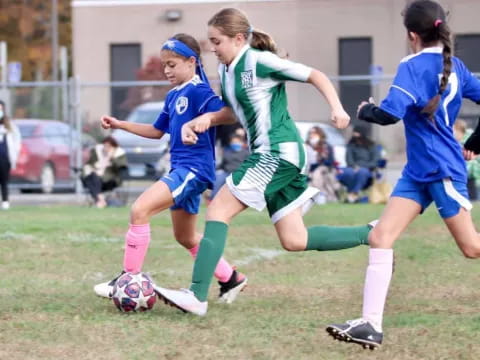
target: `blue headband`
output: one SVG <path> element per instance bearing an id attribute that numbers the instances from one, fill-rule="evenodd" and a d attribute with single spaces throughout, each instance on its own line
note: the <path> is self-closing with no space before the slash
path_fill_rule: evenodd
<path id="1" fill-rule="evenodd" d="M 182 42 L 173 38 L 171 38 L 165 42 L 162 47 L 162 50 L 167 50 L 172 51 L 178 54 L 187 58 L 194 57 L 196 60 L 196 72 L 199 76 L 202 81 L 208 85 L 209 85 L 209 82 L 202 65 L 199 57 L 189 46 Z"/>

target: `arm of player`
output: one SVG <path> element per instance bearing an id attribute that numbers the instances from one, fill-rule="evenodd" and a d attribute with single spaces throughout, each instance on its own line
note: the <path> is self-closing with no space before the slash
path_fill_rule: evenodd
<path id="1" fill-rule="evenodd" d="M 331 120 L 334 126 L 340 129 L 344 129 L 348 126 L 350 121 L 350 117 L 345 111 L 341 103 L 337 93 L 333 85 L 326 75 L 318 70 L 314 69 L 313 68 L 307 81 L 309 83 L 310 83 L 324 96 L 331 108 Z"/>
<path id="2" fill-rule="evenodd" d="M 371 123 L 375 123 L 381 125 L 388 125 L 397 123 L 400 119 L 386 112 L 374 104 L 373 98 L 369 98 L 368 102 L 364 101 L 359 104 L 357 111 L 357 115 L 358 119 L 366 121 Z"/>
<path id="3" fill-rule="evenodd" d="M 164 135 L 164 132 L 157 129 L 152 125 L 148 124 L 144 124 L 134 123 L 126 121 L 122 121 L 110 116 L 101 116 L 101 124 L 104 129 L 120 129 L 146 138 L 159 139 Z"/>
<path id="4" fill-rule="evenodd" d="M 198 139 L 196 134 L 206 132 L 209 128 L 213 126 L 224 125 L 228 125 L 236 123 L 236 119 L 230 107 L 225 106 L 220 110 L 216 112 L 211 112 L 203 114 L 190 121 L 186 123 L 182 126 L 182 141 L 184 144 L 191 145 L 196 143 Z"/>

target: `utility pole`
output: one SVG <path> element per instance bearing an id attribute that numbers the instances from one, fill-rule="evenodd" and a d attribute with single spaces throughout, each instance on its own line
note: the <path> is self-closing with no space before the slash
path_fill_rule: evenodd
<path id="1" fill-rule="evenodd" d="M 58 0 L 52 0 L 51 7 L 51 34 L 52 68 L 52 81 L 57 82 L 58 80 L 58 55 L 59 51 L 58 38 Z M 55 85 L 52 92 L 52 115 L 54 120 L 59 120 L 59 88 Z"/>
<path id="2" fill-rule="evenodd" d="M 7 43 L 4 41 L 0 41 L 0 75 L 1 79 L 0 84 L 0 99 L 6 103 L 7 107 L 7 111 L 10 112 L 11 108 L 9 102 L 10 99 L 8 95 L 8 88 L 7 86 L 8 80 L 7 63 L 8 65 L 7 47 Z M 10 115 L 10 113 L 6 115 Z"/>

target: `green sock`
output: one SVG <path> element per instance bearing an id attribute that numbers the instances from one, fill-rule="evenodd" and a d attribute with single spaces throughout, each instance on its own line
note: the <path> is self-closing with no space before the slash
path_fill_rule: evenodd
<path id="1" fill-rule="evenodd" d="M 322 251 L 346 249 L 362 245 L 368 245 L 368 235 L 371 229 L 371 226 L 363 225 L 365 226 L 347 227 L 313 226 L 308 228 L 308 236 L 307 245 L 305 250 L 315 250 Z"/>
<path id="2" fill-rule="evenodd" d="M 228 225 L 222 222 L 214 221 L 207 221 L 204 234 L 200 244 L 199 250 L 194 264 L 192 282 L 190 289 L 200 301 L 206 301 L 208 296 L 208 292 L 215 269 L 223 253 L 225 247 Z"/>

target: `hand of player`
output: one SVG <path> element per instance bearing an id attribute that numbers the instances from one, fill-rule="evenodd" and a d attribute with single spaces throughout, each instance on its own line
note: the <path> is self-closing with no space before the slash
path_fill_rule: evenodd
<path id="1" fill-rule="evenodd" d="M 182 142 L 186 145 L 192 145 L 196 144 L 198 140 L 198 136 L 197 135 L 193 129 L 194 125 L 194 120 L 191 121 L 186 123 L 182 126 L 181 131 Z"/>
<path id="2" fill-rule="evenodd" d="M 119 128 L 120 120 L 119 120 L 114 117 L 104 115 L 104 116 L 101 117 L 101 125 L 103 129 L 115 129 Z"/>
<path id="3" fill-rule="evenodd" d="M 370 104 L 375 104 L 375 102 L 372 96 L 368 99 L 368 103 L 367 101 L 363 101 L 358 105 L 357 110 L 357 118 L 358 118 L 360 111 L 361 110 L 363 106 Z"/>
<path id="4" fill-rule="evenodd" d="M 479 155 L 476 155 L 473 151 L 469 150 L 463 149 L 463 155 L 465 160 L 468 161 L 473 160 Z"/>
<path id="5" fill-rule="evenodd" d="M 191 129 L 192 128 L 194 132 L 198 133 L 202 133 L 205 132 L 210 128 L 211 124 L 211 115 L 210 113 L 206 113 L 197 117 L 191 121 L 189 122 L 192 123 Z"/>
<path id="6" fill-rule="evenodd" d="M 350 121 L 350 117 L 345 111 L 342 107 L 338 109 L 333 109 L 331 115 L 331 120 L 334 126 L 339 129 L 343 129 L 347 127 L 348 126 Z"/>

